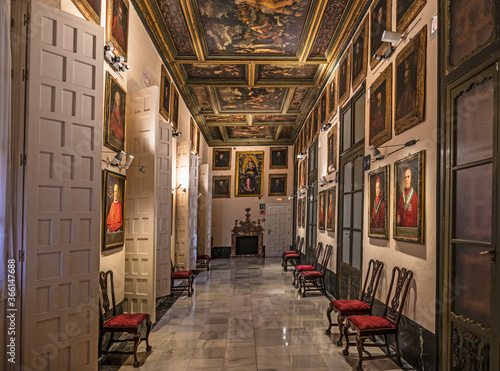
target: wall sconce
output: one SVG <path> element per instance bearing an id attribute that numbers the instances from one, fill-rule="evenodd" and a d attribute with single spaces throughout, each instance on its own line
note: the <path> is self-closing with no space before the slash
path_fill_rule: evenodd
<path id="1" fill-rule="evenodd" d="M 303 152 L 297 155 L 297 159 L 301 159 L 305 158 L 306 154 L 307 153 Z"/>
<path id="2" fill-rule="evenodd" d="M 372 152 L 375 157 L 376 157 L 372 162 L 372 163 L 383 159 L 407 147 L 409 147 L 416 144 L 419 140 L 420 139 L 415 139 L 417 140 L 411 140 L 403 144 L 380 146 L 378 148 L 399 147 L 401 147 L 385 155 L 382 155 L 378 149 L 371 146 L 369 148 Z"/>
<path id="3" fill-rule="evenodd" d="M 387 59 L 392 55 L 395 50 L 396 49 L 392 46 L 388 46 L 390 47 L 387 47 L 383 54 L 374 54 L 373 57 L 374 59 L 379 60 Z"/>
<path id="4" fill-rule="evenodd" d="M 172 135 L 174 138 L 175 138 L 182 135 L 183 134 L 179 131 L 173 130 Z"/>
<path id="5" fill-rule="evenodd" d="M 106 61 L 115 71 L 120 72 L 124 72 L 130 69 L 130 65 L 124 63 L 126 63 L 126 59 L 123 57 L 114 55 L 113 52 L 116 48 L 110 45 L 105 45 L 104 48 L 104 57 Z"/>
<path id="6" fill-rule="evenodd" d="M 328 121 L 325 125 L 324 123 L 320 129 L 321 132 L 325 132 L 326 131 L 330 128 L 332 124 L 329 122 Z"/>
<path id="7" fill-rule="evenodd" d="M 386 42 L 394 44 L 400 43 L 401 39 L 405 40 L 406 36 L 399 32 L 389 31 L 390 30 L 385 30 L 382 35 L 382 42 Z"/>
<path id="8" fill-rule="evenodd" d="M 134 159 L 134 156 L 130 155 L 127 157 L 126 153 L 123 151 L 119 151 L 110 161 L 109 158 L 106 160 L 102 160 L 102 162 L 105 162 L 108 166 L 112 166 L 117 167 L 121 170 L 122 169 L 128 170 L 130 167 Z M 144 175 L 145 171 L 145 166 L 143 166 L 138 170 L 141 171 Z M 125 163 L 123 166 L 122 163 L 122 162 L 125 156 L 127 158 Z M 112 153 L 114 152 L 109 152 Z"/>
<path id="9" fill-rule="evenodd" d="M 333 180 L 328 180 L 326 177 L 326 175 L 322 175 L 322 178 L 321 176 L 320 181 L 323 183 L 319 185 L 321 186 L 319 187 L 323 187 L 326 186 L 331 183 L 335 181 Z"/>

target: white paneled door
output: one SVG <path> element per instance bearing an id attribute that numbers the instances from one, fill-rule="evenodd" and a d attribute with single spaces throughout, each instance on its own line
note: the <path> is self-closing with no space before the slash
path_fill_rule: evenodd
<path id="1" fill-rule="evenodd" d="M 100 245 L 102 108 L 103 104 L 103 28 L 37 1 L 31 1 L 31 19 L 28 27 L 29 53 L 26 135 L 25 202 L 24 238 L 25 260 L 24 304 L 22 328 L 23 344 L 22 354 L 23 370 L 97 370 L 98 348 L 98 281 Z"/>
<path id="2" fill-rule="evenodd" d="M 268 240 L 266 248 L 266 257 L 282 256 L 282 252 L 289 249 L 291 242 L 290 234 L 291 226 L 291 209 L 290 205 L 267 205 L 269 219 Z"/>

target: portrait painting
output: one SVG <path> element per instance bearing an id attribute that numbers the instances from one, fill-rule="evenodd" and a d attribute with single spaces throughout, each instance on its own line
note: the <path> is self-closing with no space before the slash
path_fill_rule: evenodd
<path id="1" fill-rule="evenodd" d="M 321 100 L 317 107 L 317 113 L 316 118 L 317 120 L 313 122 L 312 123 L 311 128 L 312 126 L 312 137 L 311 144 L 317 136 L 319 129 L 321 125 Z"/>
<path id="2" fill-rule="evenodd" d="M 238 197 L 246 196 L 253 197 L 259 197 L 263 195 L 264 159 L 264 151 L 257 151 L 255 152 L 236 152 L 236 183 L 235 196 Z"/>
<path id="3" fill-rule="evenodd" d="M 318 229 L 323 230 L 325 230 L 325 191 L 323 191 L 319 193 L 318 198 Z"/>
<path id="4" fill-rule="evenodd" d="M 424 219 L 425 215 L 424 204 L 425 162 L 425 151 L 421 151 L 395 162 L 394 167 L 395 176 L 393 230 L 393 236 L 395 240 L 424 244 Z"/>
<path id="5" fill-rule="evenodd" d="M 160 105 L 160 113 L 167 122 L 169 118 L 170 104 L 171 86 L 167 71 L 163 64 L 161 70 Z"/>
<path id="6" fill-rule="evenodd" d="M 388 224 L 389 216 L 388 209 L 389 211 L 389 174 L 390 164 L 369 173 L 368 176 L 368 196 L 369 200 L 368 219 L 369 221 L 368 236 L 372 238 L 389 239 L 389 228 Z"/>
<path id="7" fill-rule="evenodd" d="M 299 189 L 302 188 L 304 188 L 306 186 L 306 182 L 307 174 L 306 175 L 307 169 L 306 170 L 307 162 L 307 158 L 303 158 L 299 164 L 299 180 L 298 185 Z"/>
<path id="8" fill-rule="evenodd" d="M 403 33 L 406 29 L 417 15 L 418 15 L 425 5 L 427 1 L 425 0 L 396 0 L 396 31 Z"/>
<path id="9" fill-rule="evenodd" d="M 268 195 L 271 196 L 284 196 L 286 195 L 287 185 L 287 174 L 270 174 L 269 177 L 269 190 Z"/>
<path id="10" fill-rule="evenodd" d="M 370 63 L 372 70 L 378 63 L 380 61 L 373 57 L 376 54 L 380 55 L 384 53 L 386 48 L 391 46 L 390 44 L 382 42 L 382 35 L 385 30 L 392 30 L 392 16 L 391 12 L 392 4 L 392 0 L 375 0 L 371 6 L 370 19 Z"/>
<path id="11" fill-rule="evenodd" d="M 288 167 L 288 162 L 287 164 L 288 156 L 288 148 L 284 147 L 271 147 L 270 150 L 270 169 L 287 169 Z"/>
<path id="12" fill-rule="evenodd" d="M 391 103 L 392 83 L 392 62 L 379 76 L 372 84 L 370 88 L 369 134 L 369 145 L 371 146 L 378 147 L 392 138 L 392 119 L 391 115 L 392 109 Z"/>
<path id="13" fill-rule="evenodd" d="M 427 26 L 425 26 L 414 38 L 398 55 L 396 59 L 396 70 L 395 89 L 396 87 L 394 110 L 395 124 L 395 134 L 398 135 L 423 121 L 425 110 L 425 89 L 426 67 L 426 48 Z"/>
<path id="14" fill-rule="evenodd" d="M 230 194 L 231 176 L 213 176 L 213 187 L 212 194 L 213 198 L 230 198 Z"/>
<path id="15" fill-rule="evenodd" d="M 90 21 L 100 26 L 101 14 L 101 0 L 71 0 L 82 14 L 86 20 Z"/>
<path id="16" fill-rule="evenodd" d="M 327 109 L 327 94 L 328 93 L 324 92 L 320 99 L 319 110 L 319 123 L 318 127 L 320 127 L 328 122 Z"/>
<path id="17" fill-rule="evenodd" d="M 302 199 L 297 199 L 297 223 L 298 227 L 302 227 Z"/>
<path id="18" fill-rule="evenodd" d="M 191 116 L 190 121 L 190 129 L 191 149 L 191 153 L 196 155 L 199 154 L 200 142 L 200 132 L 193 118 Z"/>
<path id="19" fill-rule="evenodd" d="M 103 183 L 103 241 L 102 249 L 103 251 L 115 248 L 122 247 L 124 244 L 124 233 L 125 212 L 126 176 L 106 170 L 102 171 L 104 176 Z"/>
<path id="20" fill-rule="evenodd" d="M 172 88 L 172 95 L 171 110 L 170 114 L 171 114 L 171 121 L 173 129 L 177 131 L 178 129 L 179 106 L 179 95 L 178 91 L 174 88 Z"/>
<path id="21" fill-rule="evenodd" d="M 327 138 L 327 170 L 329 174 L 335 171 L 336 170 L 337 162 L 337 125 L 334 125 L 330 131 Z"/>
<path id="22" fill-rule="evenodd" d="M 113 150 L 118 152 L 124 150 L 125 136 L 125 117 L 126 93 L 123 89 L 109 72 L 106 72 L 105 95 L 105 111 L 104 134 L 104 145 Z"/>
<path id="23" fill-rule="evenodd" d="M 306 198 L 302 198 L 301 218 L 301 221 L 302 227 L 306 227 L 306 211 L 307 205 Z"/>
<path id="24" fill-rule="evenodd" d="M 337 85 L 337 74 L 338 73 L 334 72 L 333 76 L 328 86 L 328 114 L 329 120 L 333 119 L 335 116 L 337 112 L 337 97 L 336 93 Z"/>
<path id="25" fill-rule="evenodd" d="M 326 230 L 334 232 L 335 230 L 335 204 L 336 188 L 335 186 L 326 191 L 326 226 Z"/>
<path id="26" fill-rule="evenodd" d="M 230 170 L 231 168 L 231 153 L 232 149 L 230 148 L 214 148 L 213 151 L 213 167 L 212 165 L 213 170 Z"/>
<path id="27" fill-rule="evenodd" d="M 341 60 L 339 64 L 337 76 L 338 82 L 338 86 L 337 90 L 338 94 L 338 105 L 341 106 L 348 100 L 350 93 L 350 53 L 346 52 Z"/>
<path id="28" fill-rule="evenodd" d="M 128 35 L 129 13 L 129 0 L 107 0 L 106 36 L 106 44 L 111 45 L 115 47 L 115 53 L 127 59 L 128 45 Z"/>
<path id="29" fill-rule="evenodd" d="M 362 23 L 359 29 L 355 35 L 353 39 L 352 50 L 352 88 L 354 92 L 357 89 L 366 77 L 367 66 L 368 56 L 368 17 Z"/>

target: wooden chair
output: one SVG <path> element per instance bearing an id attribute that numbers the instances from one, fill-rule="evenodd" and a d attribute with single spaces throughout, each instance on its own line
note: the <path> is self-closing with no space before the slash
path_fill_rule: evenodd
<path id="1" fill-rule="evenodd" d="M 192 271 L 175 271 L 175 268 L 171 260 L 171 266 L 172 270 L 171 277 L 171 292 L 178 291 L 183 292 L 187 287 L 188 296 L 192 296 L 194 291 L 193 286 L 194 276 Z M 175 286 L 174 284 L 175 280 L 186 281 L 188 285 L 181 285 Z"/>
<path id="2" fill-rule="evenodd" d="M 326 245 L 325 252 L 321 266 L 320 270 L 308 271 L 304 271 L 300 273 L 299 280 L 299 295 L 302 290 L 302 297 L 306 297 L 305 296 L 306 291 L 320 291 L 324 294 L 326 293 L 325 282 L 324 276 L 326 271 L 327 266 L 332 252 L 333 246 L 331 245 Z"/>
<path id="3" fill-rule="evenodd" d="M 298 239 L 299 242 L 296 246 L 296 250 L 294 251 L 285 251 L 282 255 L 282 260 L 283 260 L 282 264 L 284 271 L 287 271 L 288 261 L 290 260 L 294 260 L 298 262 L 300 255 L 301 250 L 304 243 L 304 238 L 300 238 L 300 240 Z"/>
<path id="4" fill-rule="evenodd" d="M 199 254 L 201 255 L 197 255 L 197 267 L 202 268 L 206 268 L 208 272 L 210 269 L 210 256 L 208 255 Z"/>
<path id="5" fill-rule="evenodd" d="M 349 355 L 349 345 L 354 345 L 354 343 L 349 343 L 349 327 L 356 335 L 356 346 L 358 351 L 359 359 L 356 370 L 361 371 L 363 360 L 387 358 L 392 358 L 395 356 L 397 364 L 402 365 L 400 357 L 398 338 L 398 328 L 401 316 L 405 303 L 409 286 L 413 276 L 413 272 L 404 268 L 394 267 L 383 314 L 382 316 L 352 316 L 347 318 L 344 328 L 344 334 L 346 338 L 346 346 L 342 354 Z M 363 357 L 364 346 L 385 346 L 387 354 L 372 356 L 371 355 Z M 365 340 L 372 336 L 384 336 L 384 344 L 364 344 Z M 387 339 L 387 335 L 393 335 L 395 355 L 391 355 L 390 346 Z M 392 292 L 395 285 L 394 293 Z"/>
<path id="6" fill-rule="evenodd" d="M 332 326 L 338 325 L 340 334 L 340 338 L 337 342 L 338 347 L 342 345 L 343 329 L 343 322 L 346 317 L 357 315 L 371 315 L 376 292 L 379 284 L 380 276 L 384 265 L 381 261 L 370 259 L 362 292 L 359 300 L 334 300 L 330 302 L 329 307 L 327 311 L 327 315 L 329 326 L 325 331 L 326 334 L 330 334 Z M 332 323 L 331 314 L 333 310 L 337 313 L 337 324 Z"/>
<path id="7" fill-rule="evenodd" d="M 312 271 L 321 269 L 318 265 L 319 261 L 319 256 L 320 258 L 323 248 L 323 243 L 319 241 L 316 253 L 315 258 L 312 265 L 297 265 L 295 266 L 294 275 L 294 279 L 292 284 L 298 288 L 299 276 L 301 272 L 306 271 Z"/>
<path id="8" fill-rule="evenodd" d="M 147 345 L 146 350 L 149 351 L 153 348 L 149 344 L 148 340 L 152 325 L 149 314 L 145 313 L 125 314 L 116 314 L 116 306 L 114 290 L 113 276 L 113 272 L 110 270 L 106 272 L 101 271 L 99 279 L 102 301 L 100 297 L 100 329 L 101 335 L 99 341 L 99 351 L 103 353 L 134 354 L 134 367 L 139 367 L 139 362 L 137 359 L 137 350 L 140 341 L 145 340 Z M 134 347 L 133 352 L 109 351 L 112 342 L 122 342 L 134 340 Z M 133 339 L 122 339 L 114 340 L 114 332 L 122 332 L 133 334 Z M 104 335 L 108 332 L 112 334 L 105 351 L 101 350 Z M 112 308 L 110 308 L 108 281 L 108 276 L 111 290 Z M 141 333 L 146 329 L 146 337 L 141 339 Z"/>

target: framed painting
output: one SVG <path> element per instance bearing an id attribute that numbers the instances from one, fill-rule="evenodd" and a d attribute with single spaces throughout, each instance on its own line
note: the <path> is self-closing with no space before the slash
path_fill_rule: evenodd
<path id="1" fill-rule="evenodd" d="M 409 242 L 424 244 L 424 219 L 425 215 L 424 204 L 425 164 L 425 151 L 422 151 L 395 162 L 394 166 L 395 178 L 394 201 L 394 212 L 393 223 L 394 221 L 393 235 L 394 239 Z"/>
<path id="2" fill-rule="evenodd" d="M 325 230 L 325 191 L 323 191 L 319 193 L 318 198 L 318 229 L 323 230 Z"/>
<path id="3" fill-rule="evenodd" d="M 107 0 L 106 36 L 106 44 L 115 47 L 115 53 L 127 59 L 128 45 L 128 35 L 129 13 L 129 0 Z"/>
<path id="4" fill-rule="evenodd" d="M 82 14 L 86 20 L 90 21 L 100 26 L 101 16 L 101 0 L 71 0 Z"/>
<path id="5" fill-rule="evenodd" d="M 338 104 L 340 107 L 348 100 L 350 93 L 350 57 L 351 53 L 348 50 L 344 55 L 339 64 L 337 76 L 337 80 L 338 86 L 337 90 L 338 94 Z"/>
<path id="6" fill-rule="evenodd" d="M 352 88 L 354 92 L 363 81 L 366 76 L 368 56 L 368 16 L 362 23 L 359 29 L 355 35 L 353 39 L 352 50 Z"/>
<path id="7" fill-rule="evenodd" d="M 302 199 L 297 199 L 297 223 L 298 227 L 301 227 L 301 215 L 302 203 Z"/>
<path id="8" fill-rule="evenodd" d="M 335 205 L 336 187 L 334 186 L 327 191 L 326 196 L 326 229 L 329 231 L 335 231 Z"/>
<path id="9" fill-rule="evenodd" d="M 302 198 L 302 202 L 301 217 L 301 221 L 302 227 L 306 228 L 306 220 L 305 215 L 306 217 L 306 211 L 307 205 L 306 198 Z"/>
<path id="10" fill-rule="evenodd" d="M 307 170 L 306 165 L 307 167 L 307 157 L 304 157 L 299 164 L 299 180 L 298 185 L 299 189 L 303 188 L 306 186 Z"/>
<path id="11" fill-rule="evenodd" d="M 230 194 L 231 176 L 214 176 L 213 179 L 213 189 L 212 194 L 213 198 L 230 198 Z"/>
<path id="12" fill-rule="evenodd" d="M 368 176 L 368 192 L 369 204 L 368 217 L 369 221 L 368 236 L 372 238 L 389 239 L 389 230 L 388 223 L 389 217 L 388 210 L 389 182 L 389 174 L 390 164 L 369 173 Z"/>
<path id="13" fill-rule="evenodd" d="M 385 30 L 392 30 L 392 13 L 391 15 L 392 4 L 392 0 L 375 0 L 371 6 L 370 19 L 370 64 L 372 69 L 379 63 L 378 59 L 374 58 L 375 53 L 379 55 L 384 54 L 386 48 L 390 47 L 390 44 L 382 42 L 382 35 Z"/>
<path id="14" fill-rule="evenodd" d="M 396 0 L 396 31 L 403 33 L 413 20 L 418 15 L 425 5 L 427 1 L 425 0 Z"/>
<path id="15" fill-rule="evenodd" d="M 426 68 L 426 48 L 427 26 L 425 26 L 414 38 L 398 55 L 396 59 L 395 75 L 395 94 L 394 115 L 395 121 L 394 126 L 396 135 L 400 134 L 423 121 L 425 112 L 425 90 Z"/>
<path id="16" fill-rule="evenodd" d="M 320 99 L 319 110 L 319 123 L 318 127 L 322 127 L 321 126 L 326 124 L 328 121 L 329 116 L 327 114 L 327 92 L 324 92 L 321 97 Z"/>
<path id="17" fill-rule="evenodd" d="M 337 74 L 335 71 L 331 80 L 328 86 L 328 115 L 330 120 L 334 118 L 337 112 L 337 96 L 336 92 L 337 84 Z"/>
<path id="18" fill-rule="evenodd" d="M 236 152 L 236 185 L 235 196 L 238 197 L 246 196 L 255 197 L 259 197 L 263 195 L 264 158 L 264 151 L 258 151 L 256 152 Z"/>
<path id="19" fill-rule="evenodd" d="M 213 151 L 213 164 L 212 166 L 213 170 L 230 170 L 231 168 L 231 153 L 232 149 L 230 148 L 214 148 Z"/>
<path id="20" fill-rule="evenodd" d="M 269 174 L 269 190 L 268 195 L 271 196 L 284 196 L 286 195 L 287 185 L 287 174 Z"/>
<path id="21" fill-rule="evenodd" d="M 288 167 L 288 149 L 285 147 L 271 147 L 270 150 L 270 169 L 287 169 Z"/>
<path id="22" fill-rule="evenodd" d="M 126 92 L 118 83 L 110 73 L 106 71 L 105 94 L 105 111 L 104 134 L 104 145 L 113 150 L 118 152 L 124 150 L 125 136 L 125 116 L 126 96 Z"/>
<path id="23" fill-rule="evenodd" d="M 392 119 L 391 115 L 392 109 L 391 103 L 392 85 L 392 62 L 379 76 L 372 84 L 370 88 L 370 100 L 369 123 L 369 145 L 372 146 L 377 147 L 381 145 L 392 138 Z"/>
<path id="24" fill-rule="evenodd" d="M 161 72 L 161 79 L 160 102 L 160 113 L 167 122 L 169 119 L 170 106 L 171 84 L 168 75 L 167 71 L 164 65 L 162 65 Z"/>
<path id="25" fill-rule="evenodd" d="M 103 232 L 102 231 L 103 240 L 102 251 L 124 246 L 125 199 L 126 189 L 126 176 L 106 170 L 104 170 L 103 175 Z"/>
<path id="26" fill-rule="evenodd" d="M 173 130 L 177 131 L 178 129 L 179 106 L 179 94 L 176 88 L 172 87 L 172 97 L 171 110 L 170 115 L 171 113 L 171 122 L 172 124 Z"/>
<path id="27" fill-rule="evenodd" d="M 334 125 L 330 131 L 327 138 L 327 170 L 329 174 L 335 171 L 336 170 L 337 162 L 337 125 Z"/>
<path id="28" fill-rule="evenodd" d="M 319 131 L 319 129 L 321 126 L 321 104 L 318 104 L 316 108 L 317 108 L 316 121 L 313 121 L 311 125 L 312 130 L 311 143 L 315 140 Z"/>
<path id="29" fill-rule="evenodd" d="M 200 132 L 193 118 L 191 116 L 190 121 L 190 129 L 191 149 L 191 153 L 196 155 L 199 154 L 200 140 Z"/>

